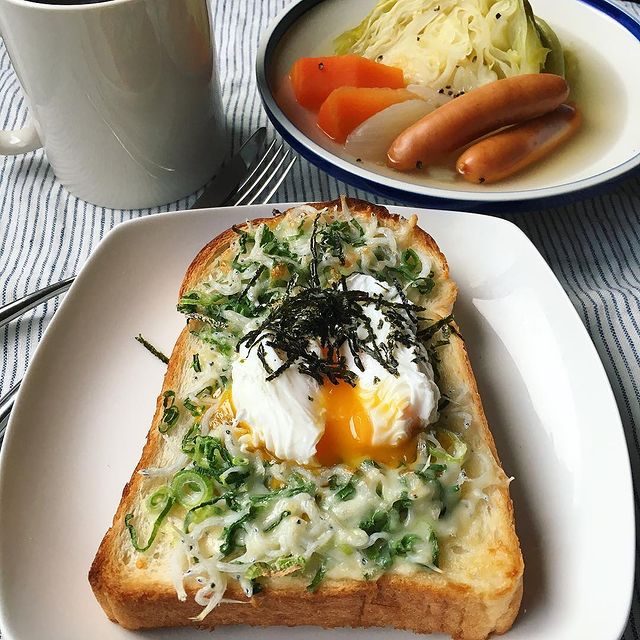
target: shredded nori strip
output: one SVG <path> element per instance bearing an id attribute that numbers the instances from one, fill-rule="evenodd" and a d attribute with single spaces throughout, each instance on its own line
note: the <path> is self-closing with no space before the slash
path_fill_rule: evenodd
<path id="1" fill-rule="evenodd" d="M 449 326 L 452 321 L 454 320 L 453 315 L 449 315 L 435 322 L 429 326 L 419 331 L 418 335 L 422 340 L 426 341 L 430 339 L 441 329 L 446 326 Z"/>
<path id="2" fill-rule="evenodd" d="M 134 339 L 141 344 L 153 355 L 159 359 L 165 364 L 169 364 L 169 358 L 150 343 L 141 335 L 143 334 L 138 334 Z"/>
<path id="3" fill-rule="evenodd" d="M 353 386 L 358 376 L 347 367 L 346 359 L 339 350 L 346 344 L 358 369 L 364 370 L 359 353 L 367 353 L 393 374 L 397 374 L 398 363 L 394 355 L 396 346 L 416 347 L 416 357 L 421 358 L 422 346 L 416 335 L 416 314 L 424 309 L 405 300 L 401 302 L 391 302 L 378 295 L 356 290 L 348 290 L 344 279 L 325 289 L 311 286 L 285 298 L 280 305 L 274 308 L 258 328 L 248 333 L 238 342 L 237 350 L 244 344 L 247 349 L 257 348 L 259 357 L 268 374 L 267 380 L 272 380 L 294 365 L 303 373 L 312 377 L 321 385 L 325 379 L 336 385 L 341 379 Z M 373 305 L 382 313 L 392 328 L 385 343 L 379 344 L 371 320 L 365 312 L 366 305 Z M 283 364 L 274 371 L 267 363 L 265 353 L 266 345 L 285 355 Z M 316 341 L 321 351 L 310 349 L 310 343 Z M 316 271 L 311 280 L 317 279 Z"/>

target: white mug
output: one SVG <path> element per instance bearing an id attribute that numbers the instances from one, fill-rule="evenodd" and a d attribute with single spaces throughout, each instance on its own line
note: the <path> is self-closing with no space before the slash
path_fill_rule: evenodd
<path id="1" fill-rule="evenodd" d="M 26 97 L 30 119 L 25 129 L 0 132 L 0 154 L 19 154 L 43 147 L 57 179 L 75 196 L 95 204 L 115 208 L 146 208 L 174 201 L 198 189 L 212 177 L 224 157 L 226 142 L 215 53 L 207 0 L 60 0 L 0 0 L 0 31 Z"/>

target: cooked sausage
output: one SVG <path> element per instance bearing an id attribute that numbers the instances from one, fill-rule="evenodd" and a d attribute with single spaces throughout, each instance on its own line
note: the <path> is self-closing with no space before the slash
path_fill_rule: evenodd
<path id="1" fill-rule="evenodd" d="M 388 152 L 387 165 L 398 170 L 409 170 L 430 164 L 444 155 L 453 151 L 494 130 L 542 115 L 556 108 L 568 98 L 569 88 L 563 77 L 551 74 L 527 74 L 499 80 L 480 87 L 452 100 L 424 117 L 399 135 L 392 144 Z"/>
<path id="2" fill-rule="evenodd" d="M 547 114 L 504 130 L 481 140 L 464 151 L 460 156 L 456 164 L 457 171 L 469 182 L 478 183 L 489 183 L 498 181 L 515 173 L 546 156 L 573 135 L 580 127 L 582 118 L 579 110 L 573 106 L 564 104 Z"/>

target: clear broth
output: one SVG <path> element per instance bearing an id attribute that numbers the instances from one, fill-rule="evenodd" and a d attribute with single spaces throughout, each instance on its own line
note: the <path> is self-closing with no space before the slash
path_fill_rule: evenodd
<path id="1" fill-rule="evenodd" d="M 500 192 L 519 191 L 565 184 L 589 177 L 601 172 L 604 166 L 610 167 L 618 164 L 612 150 L 623 134 L 623 124 L 628 116 L 628 104 L 624 87 L 612 65 L 590 43 L 553 26 L 564 47 L 567 59 L 567 79 L 572 89 L 570 98 L 582 112 L 584 122 L 579 132 L 550 156 L 514 176 L 491 185 L 475 185 L 467 182 L 455 172 L 455 162 L 458 152 L 424 172 L 401 173 L 380 164 L 367 161 L 358 161 L 347 153 L 343 146 L 334 142 L 317 128 L 315 112 L 303 108 L 295 102 L 288 80 L 289 55 L 278 55 L 273 78 L 274 96 L 281 109 L 296 127 L 314 142 L 336 156 L 356 166 L 386 177 L 426 187 L 435 187 L 461 191 Z M 315 47 L 305 55 L 332 55 L 331 38 L 325 38 L 321 46 Z M 296 39 L 296 25 L 280 42 L 279 51 L 285 53 L 290 38 Z"/>

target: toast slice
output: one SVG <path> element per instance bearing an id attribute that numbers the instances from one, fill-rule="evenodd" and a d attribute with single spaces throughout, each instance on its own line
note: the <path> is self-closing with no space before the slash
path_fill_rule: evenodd
<path id="1" fill-rule="evenodd" d="M 518 612 L 522 594 L 523 565 L 508 487 L 486 420 L 462 337 L 451 316 L 456 293 L 445 258 L 432 238 L 415 224 L 365 201 L 345 199 L 307 205 L 228 230 L 209 242 L 194 259 L 182 282 L 179 307 L 189 318 L 174 347 L 141 459 L 123 492 L 121 502 L 91 566 L 88 580 L 108 618 L 129 629 L 188 626 L 210 629 L 230 624 L 342 627 L 393 627 L 422 633 L 445 632 L 457 640 L 479 640 L 509 630 Z M 207 308 L 206 290 L 233 290 L 231 284 L 245 266 L 239 256 L 252 256 L 271 266 L 257 278 L 290 286 L 293 268 L 283 268 L 310 236 L 333 222 L 351 224 L 338 241 L 324 233 L 323 266 L 329 280 L 365 268 L 404 288 L 407 304 L 418 304 L 421 333 L 440 394 L 436 419 L 417 437 L 418 457 L 393 469 L 365 460 L 356 470 L 342 463 L 330 469 L 278 460 L 255 444 L 235 418 L 228 391 L 234 381 L 216 359 L 230 348 L 219 340 L 219 308 Z M 206 487 L 178 482 L 182 469 L 194 467 L 194 427 L 198 434 L 217 433 L 230 452 L 223 481 L 218 470 Z M 286 542 L 297 517 L 302 527 L 316 527 L 315 516 L 352 528 Z M 260 484 L 241 477 L 247 462 L 267 469 Z M 276 558 L 267 546 L 288 545 L 299 552 Z M 225 316 L 241 322 L 245 311 L 236 309 Z M 419 526 L 431 534 L 400 535 Z M 398 485 L 404 487 L 399 501 L 390 496 Z M 260 509 L 233 503 L 237 496 Z M 258 550 L 247 566 L 247 549 Z M 383 509 L 382 524 L 374 522 Z M 280 303 L 267 300 L 266 309 Z M 256 326 L 251 319 L 245 330 Z"/>

